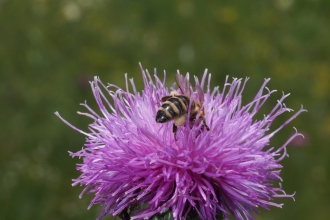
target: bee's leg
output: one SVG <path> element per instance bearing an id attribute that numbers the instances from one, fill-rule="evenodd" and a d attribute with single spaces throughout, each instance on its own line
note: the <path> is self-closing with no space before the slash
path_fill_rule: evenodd
<path id="1" fill-rule="evenodd" d="M 207 126 L 204 116 L 203 119 L 202 117 L 203 125 L 206 129 L 208 131 L 211 129 Z"/>
<path id="2" fill-rule="evenodd" d="M 180 117 L 176 117 L 174 120 L 173 128 L 173 132 L 174 134 L 175 140 L 177 140 L 176 138 L 177 126 L 181 126 L 185 124 L 183 123 L 185 123 L 187 118 L 187 114 L 183 114 L 185 115 L 181 115 Z"/>
<path id="3" fill-rule="evenodd" d="M 177 129 L 177 125 L 176 127 L 175 123 L 173 123 L 173 132 L 175 141 L 177 141 L 176 135 Z"/>

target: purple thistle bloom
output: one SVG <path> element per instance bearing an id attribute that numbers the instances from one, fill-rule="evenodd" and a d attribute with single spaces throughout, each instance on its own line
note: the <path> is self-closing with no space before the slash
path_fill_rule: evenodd
<path id="1" fill-rule="evenodd" d="M 236 219 L 254 219 L 250 211 L 258 212 L 255 208 L 260 207 L 267 209 L 271 206 L 281 207 L 284 205 L 273 202 L 274 197 L 294 197 L 285 193 L 280 184 L 276 187 L 273 182 L 282 181 L 280 174 L 281 166 L 279 162 L 287 156 L 286 147 L 289 142 L 301 134 L 296 131 L 283 145 L 277 148 L 269 146 L 269 139 L 301 113 L 307 111 L 303 107 L 276 130 L 269 131 L 270 126 L 277 116 L 292 111 L 282 102 L 288 95 L 284 94 L 271 111 L 261 120 L 252 119 L 273 92 L 265 86 L 270 79 L 266 79 L 254 99 L 242 107 L 242 93 L 247 80 L 233 78 L 231 82 L 227 79 L 221 90 L 217 87 L 211 91 L 210 85 L 211 77 L 206 70 L 200 82 L 195 76 L 195 84 L 204 89 L 204 102 L 205 120 L 211 130 L 201 129 L 202 123 L 191 126 L 188 119 L 184 125 L 178 127 L 176 141 L 172 132 L 172 122 L 161 124 L 155 121 L 156 113 L 161 104 L 161 98 L 170 94 L 170 90 L 165 85 L 166 75 L 162 82 L 155 73 L 153 77 L 141 67 L 144 84 L 143 92 L 137 92 L 133 80 L 126 80 L 126 90 L 111 84 L 105 85 L 96 76 L 91 86 L 101 114 L 96 113 L 86 103 L 82 104 L 90 113 L 78 113 L 94 120 L 89 126 L 89 132 L 85 132 L 75 127 L 62 118 L 57 112 L 55 114 L 71 127 L 86 136 L 86 145 L 76 153 L 69 152 L 72 157 L 83 157 L 83 163 L 76 166 L 83 173 L 75 180 L 73 185 L 86 185 L 80 197 L 87 191 L 95 194 L 89 207 L 100 202 L 102 207 L 99 219 L 106 215 L 119 216 L 124 219 L 148 219 L 159 213 L 168 211 L 172 213 L 174 219 L 185 219 L 193 214 L 204 220 L 217 219 L 229 219 L 229 215 L 233 215 Z M 190 99 L 197 97 L 195 92 Z M 113 100 L 108 101 L 107 95 Z"/>

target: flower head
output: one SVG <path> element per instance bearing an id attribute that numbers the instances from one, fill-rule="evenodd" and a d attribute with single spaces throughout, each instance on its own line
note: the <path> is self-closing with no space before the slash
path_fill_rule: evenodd
<path id="1" fill-rule="evenodd" d="M 101 203 L 102 207 L 99 219 L 106 215 L 120 216 L 124 219 L 126 215 L 134 219 L 147 219 L 161 212 L 170 211 L 175 219 L 184 219 L 192 213 L 205 220 L 222 218 L 228 219 L 231 214 L 237 219 L 254 219 L 250 211 L 258 212 L 257 207 L 267 208 L 271 206 L 282 207 L 283 204 L 277 204 L 272 200 L 277 197 L 294 197 L 285 193 L 280 184 L 275 187 L 276 181 L 281 181 L 280 172 L 281 168 L 280 161 L 287 155 L 286 146 L 291 140 L 300 135 L 297 131 L 290 139 L 281 146 L 276 148 L 269 146 L 270 138 L 297 116 L 304 111 L 303 107 L 276 130 L 270 132 L 269 128 L 276 117 L 291 110 L 284 105 L 283 101 L 288 95 L 283 94 L 282 98 L 276 103 L 275 107 L 260 120 L 253 118 L 272 93 L 266 86 L 269 79 L 266 79 L 253 100 L 246 105 L 242 105 L 242 93 L 247 80 L 237 79 L 227 80 L 221 90 L 217 87 L 211 91 L 210 85 L 211 77 L 206 70 L 200 82 L 195 76 L 194 83 L 204 90 L 202 107 L 205 120 L 210 130 L 202 129 L 203 124 L 196 120 L 192 127 L 189 120 L 179 127 L 175 139 L 172 130 L 172 122 L 161 124 L 155 121 L 156 113 L 161 104 L 161 98 L 170 94 L 170 90 L 165 85 L 166 75 L 162 81 L 155 73 L 153 77 L 141 67 L 144 84 L 142 92 L 136 90 L 133 80 L 126 80 L 126 90 L 111 84 L 106 86 L 97 77 L 90 83 L 101 114 L 94 111 L 86 103 L 82 104 L 90 113 L 77 113 L 90 117 L 94 122 L 89 125 L 89 131 L 85 132 L 68 123 L 56 111 L 56 115 L 71 127 L 86 136 L 86 143 L 82 149 L 70 156 L 83 157 L 83 163 L 76 166 L 82 174 L 75 180 L 73 185 L 85 185 L 83 193 L 87 191 L 95 194 L 90 205 Z M 197 91 L 192 91 L 191 100 L 197 99 Z"/>

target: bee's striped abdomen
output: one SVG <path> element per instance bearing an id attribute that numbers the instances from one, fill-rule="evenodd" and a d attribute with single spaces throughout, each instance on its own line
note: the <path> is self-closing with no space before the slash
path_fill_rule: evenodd
<path id="1" fill-rule="evenodd" d="M 188 97 L 181 95 L 177 96 L 174 97 L 177 98 L 177 102 L 179 102 L 180 108 L 182 112 L 182 114 L 184 114 L 188 112 L 188 110 L 189 102 L 190 102 Z"/>
<path id="2" fill-rule="evenodd" d="M 179 96 L 175 96 L 171 97 L 165 101 L 159 109 L 158 109 L 156 117 L 156 121 L 160 123 L 168 122 L 178 116 L 180 116 L 186 113 L 189 105 L 189 101 L 188 97 L 181 95 L 177 95 Z"/>

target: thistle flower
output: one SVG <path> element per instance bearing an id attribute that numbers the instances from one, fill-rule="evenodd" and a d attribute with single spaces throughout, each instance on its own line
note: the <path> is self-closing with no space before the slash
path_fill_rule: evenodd
<path id="1" fill-rule="evenodd" d="M 281 179 L 280 174 L 281 167 L 280 162 L 287 155 L 286 147 L 290 141 L 301 134 L 296 131 L 283 145 L 276 148 L 269 145 L 269 139 L 301 113 L 307 111 L 303 107 L 279 127 L 273 131 L 268 130 L 276 117 L 291 110 L 284 105 L 283 101 L 288 95 L 284 94 L 271 111 L 260 120 L 252 119 L 273 92 L 265 86 L 270 79 L 266 79 L 253 100 L 242 107 L 242 94 L 247 80 L 233 78 L 231 82 L 227 77 L 223 87 L 210 88 L 211 75 L 205 71 L 201 80 L 194 78 L 195 84 L 203 88 L 205 120 L 210 130 L 202 129 L 202 123 L 191 126 L 188 120 L 183 126 L 178 127 L 177 140 L 173 139 L 172 122 L 162 124 L 156 123 L 155 118 L 162 97 L 170 95 L 170 90 L 165 86 L 166 74 L 163 81 L 155 73 L 153 77 L 141 66 L 144 88 L 141 93 L 137 91 L 133 81 L 126 78 L 126 88 L 122 89 L 112 84 L 105 86 L 97 76 L 90 84 L 101 114 L 94 111 L 86 103 L 82 104 L 90 113 L 78 113 L 91 118 L 94 122 L 89 125 L 89 131 L 85 132 L 68 123 L 56 112 L 55 114 L 72 128 L 86 136 L 86 142 L 83 148 L 75 153 L 70 152 L 71 157 L 83 157 L 83 163 L 77 165 L 77 169 L 82 173 L 79 178 L 73 180 L 73 185 L 84 185 L 85 187 L 80 197 L 86 192 L 94 193 L 95 197 L 91 201 L 89 208 L 95 204 L 102 204 L 99 220 L 106 215 L 118 216 L 123 219 L 148 219 L 160 213 L 171 212 L 173 219 L 185 219 L 191 217 L 207 220 L 214 219 L 228 219 L 231 214 L 237 219 L 254 219 L 250 212 L 259 212 L 256 208 L 261 207 L 267 209 L 271 206 L 283 207 L 272 200 L 278 197 L 294 197 L 285 193 L 280 184 L 276 186 Z M 196 90 L 191 97 L 192 101 L 196 96 Z"/>

